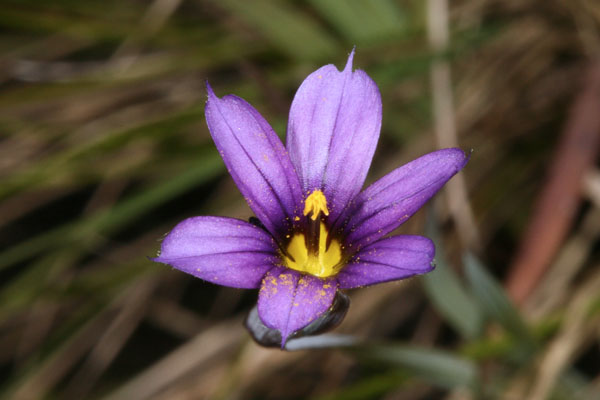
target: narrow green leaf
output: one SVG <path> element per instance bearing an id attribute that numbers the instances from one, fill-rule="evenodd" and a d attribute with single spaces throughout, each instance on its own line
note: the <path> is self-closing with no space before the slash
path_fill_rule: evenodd
<path id="1" fill-rule="evenodd" d="M 464 337 L 470 339 L 478 337 L 482 331 L 483 321 L 483 315 L 477 303 L 465 289 L 455 272 L 446 264 L 444 259 L 440 256 L 436 256 L 436 270 L 423 277 L 423 283 L 425 291 L 427 295 L 436 309 L 447 321 L 456 330 Z"/>
<path id="2" fill-rule="evenodd" d="M 456 356 L 452 354 L 434 349 L 394 345 L 371 345 L 373 346 L 357 347 L 358 354 L 368 360 L 394 365 L 406 369 L 408 373 L 415 375 L 432 384 L 448 388 L 465 387 L 475 388 L 478 374 L 476 365 L 470 361 Z"/>
<path id="3" fill-rule="evenodd" d="M 474 295 L 488 317 L 496 321 L 501 325 L 511 334 L 520 340 L 522 344 L 533 345 L 533 339 L 528 329 L 517 310 L 513 305 L 498 282 L 490 275 L 475 256 L 467 252 L 464 258 L 464 263 L 466 276 L 470 284 Z"/>
<path id="4" fill-rule="evenodd" d="M 223 0 L 218 2 L 219 6 L 225 7 L 236 16 L 250 24 L 268 40 L 288 55 L 296 59 L 306 59 L 317 60 L 336 52 L 338 46 L 331 36 L 312 19 L 305 15 L 297 8 L 288 3 L 280 1 L 255 0 L 250 2 L 245 0 Z"/>
<path id="5" fill-rule="evenodd" d="M 436 269 L 432 272 L 423 276 L 423 283 L 425 291 L 435 308 L 447 321 L 450 325 L 466 338 L 473 339 L 480 335 L 483 324 L 483 313 L 474 298 L 467 292 L 456 273 L 450 268 L 446 262 L 443 245 L 432 213 L 430 213 L 426 228 L 426 235 L 434 240 L 436 247 Z"/>
<path id="6" fill-rule="evenodd" d="M 345 0 L 342 5 L 339 1 L 327 0 L 311 0 L 310 2 L 324 18 L 338 29 L 343 35 L 356 44 L 376 42 L 396 36 L 402 33 L 402 30 L 405 25 L 403 16 L 398 8 L 398 5 L 387 0 L 380 0 L 376 1 L 368 0 Z"/>

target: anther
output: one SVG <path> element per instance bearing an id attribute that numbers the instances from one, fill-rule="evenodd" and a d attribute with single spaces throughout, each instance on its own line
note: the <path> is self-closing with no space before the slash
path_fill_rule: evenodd
<path id="1" fill-rule="evenodd" d="M 327 201 L 325 196 L 321 190 L 314 190 L 307 198 L 305 201 L 305 205 L 303 213 L 306 217 L 310 213 L 312 221 L 317 220 L 321 212 L 328 217 L 329 213 L 327 206 Z"/>

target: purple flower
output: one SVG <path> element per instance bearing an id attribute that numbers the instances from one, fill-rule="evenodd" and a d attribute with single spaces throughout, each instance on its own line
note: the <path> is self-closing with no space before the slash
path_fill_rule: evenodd
<path id="1" fill-rule="evenodd" d="M 353 51 L 343 72 L 328 64 L 309 75 L 299 88 L 291 107 L 285 147 L 265 119 L 247 102 L 231 94 L 219 99 L 208 85 L 206 112 L 208 128 L 229 172 L 262 226 L 231 218 L 206 216 L 189 218 L 177 225 L 163 241 L 160 255 L 154 261 L 165 263 L 209 282 L 237 288 L 259 288 L 258 314 L 265 327 L 281 332 L 282 347 L 290 335 L 312 323 L 329 310 L 338 291 L 406 278 L 431 271 L 435 250 L 431 239 L 413 235 L 386 236 L 412 215 L 467 163 L 468 158 L 462 150 L 454 148 L 429 153 L 391 172 L 361 192 L 379 136 L 381 121 L 381 100 L 377 86 L 363 70 L 352 71 Z"/>

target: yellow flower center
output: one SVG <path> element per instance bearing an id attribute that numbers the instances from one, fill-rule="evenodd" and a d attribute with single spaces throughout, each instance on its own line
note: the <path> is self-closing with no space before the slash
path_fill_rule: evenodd
<path id="1" fill-rule="evenodd" d="M 283 256 L 284 262 L 287 267 L 298 271 L 306 273 L 322 278 L 332 276 L 338 273 L 342 266 L 342 247 L 339 241 L 332 239 L 327 247 L 328 237 L 329 233 L 325 224 L 320 217 L 321 213 L 326 216 L 329 215 L 325 196 L 320 190 L 316 190 L 309 195 L 305 202 L 304 215 L 307 216 L 311 214 L 308 223 L 308 231 L 305 233 L 297 233 L 293 235 L 286 249 L 287 254 Z"/>
<path id="2" fill-rule="evenodd" d="M 320 224 L 320 234 L 318 246 L 318 250 L 316 253 L 309 251 L 306 241 L 306 236 L 302 233 L 295 234 L 292 238 L 287 248 L 287 253 L 292 257 L 284 256 L 284 260 L 287 267 L 301 272 L 303 272 L 323 278 L 337 274 L 341 266 L 342 255 L 341 246 L 337 240 L 333 239 L 327 249 L 326 245 L 328 232 L 323 221 Z"/>

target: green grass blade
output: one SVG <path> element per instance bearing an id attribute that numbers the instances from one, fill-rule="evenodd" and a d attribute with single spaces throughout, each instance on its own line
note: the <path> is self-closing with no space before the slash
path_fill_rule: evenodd
<path id="1" fill-rule="evenodd" d="M 464 263 L 466 276 L 469 282 L 474 295 L 488 317 L 497 322 L 508 332 L 517 338 L 524 345 L 529 348 L 534 344 L 532 336 L 517 310 L 511 302 L 501 286 L 486 270 L 480 262 L 474 255 L 467 253 L 464 257 Z"/>
<path id="2" fill-rule="evenodd" d="M 483 316 L 482 311 L 475 300 L 465 288 L 455 271 L 447 264 L 442 241 L 432 213 L 430 213 L 426 228 L 426 235 L 435 241 L 436 249 L 436 269 L 432 272 L 424 275 L 422 281 L 427 295 L 436 309 L 453 328 L 466 338 L 473 339 L 480 335 L 483 325 Z"/>
<path id="3" fill-rule="evenodd" d="M 304 15 L 300 10 L 285 2 L 277 1 L 256 0 L 251 2 L 243 0 L 221 0 L 218 4 L 249 24 L 262 34 L 267 40 L 294 59 L 305 60 L 318 60 L 337 52 L 337 45 L 333 38 L 312 19 Z"/>
<path id="4" fill-rule="evenodd" d="M 476 388 L 478 372 L 475 364 L 468 360 L 443 351 L 412 346 L 388 345 L 374 345 L 359 348 L 358 353 L 366 359 L 380 363 L 390 364 L 404 369 L 408 372 L 432 384 L 447 388 L 466 387 Z"/>

